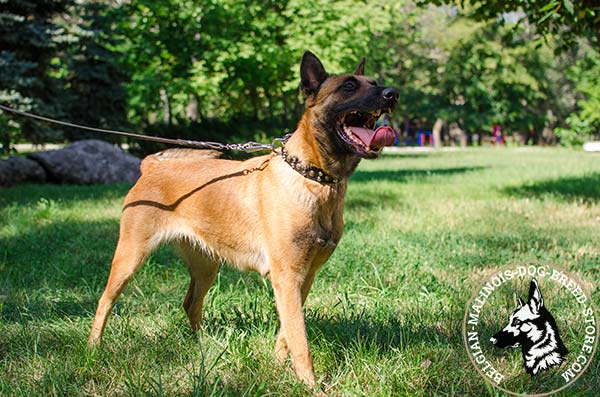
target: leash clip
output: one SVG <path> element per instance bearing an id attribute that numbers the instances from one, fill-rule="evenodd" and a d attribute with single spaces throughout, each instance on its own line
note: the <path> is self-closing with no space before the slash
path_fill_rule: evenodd
<path id="1" fill-rule="evenodd" d="M 239 150 L 243 151 L 247 153 L 251 153 L 271 148 L 271 145 L 264 144 L 257 142 L 251 141 L 246 143 L 237 145 L 238 146 L 233 149 L 235 150 Z"/>
<path id="2" fill-rule="evenodd" d="M 284 137 L 278 138 L 274 138 L 271 143 L 271 148 L 273 153 L 278 154 L 282 154 L 276 151 L 276 149 L 281 148 L 285 145 L 293 133 L 289 133 L 282 136 Z"/>

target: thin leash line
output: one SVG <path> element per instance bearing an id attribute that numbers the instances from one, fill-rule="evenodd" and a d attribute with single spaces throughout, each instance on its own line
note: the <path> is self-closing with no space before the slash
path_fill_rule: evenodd
<path id="1" fill-rule="evenodd" d="M 291 134 L 288 134 L 282 138 L 275 138 L 271 144 L 265 144 L 252 141 L 240 144 L 224 144 L 216 142 L 204 141 L 205 142 L 180 139 L 171 139 L 115 130 L 105 129 L 86 126 L 58 120 L 23 111 L 17 110 L 7 106 L 0 104 L 1 110 L 21 116 L 35 119 L 53 124 L 81 129 L 96 132 L 105 133 L 138 139 L 188 147 L 219 150 L 237 150 L 247 152 L 251 152 L 263 150 L 268 150 L 275 151 L 276 141 L 284 145 Z"/>

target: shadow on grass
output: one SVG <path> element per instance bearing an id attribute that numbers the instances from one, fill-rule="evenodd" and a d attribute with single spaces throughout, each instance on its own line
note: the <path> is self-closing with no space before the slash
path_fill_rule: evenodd
<path id="1" fill-rule="evenodd" d="M 74 221 L 54 222 L 29 228 L 14 236 L 0 238 L 0 245 L 3 249 L 3 256 L 0 262 L 3 280 L 0 286 L 0 293 L 3 297 L 2 319 L 6 321 L 19 321 L 60 316 L 83 316 L 94 310 L 95 300 L 87 297 L 91 290 L 95 291 L 95 285 L 105 282 L 111 259 L 118 236 L 118 223 L 110 220 L 104 221 Z M 80 297 L 76 299 L 71 297 L 74 292 Z M 67 294 L 69 298 L 62 295 Z"/>
<path id="2" fill-rule="evenodd" d="M 84 186 L 70 185 L 36 184 L 25 184 L 14 187 L 1 189 L 0 202 L 0 209 L 1 209 L 13 204 L 24 206 L 37 202 L 42 199 L 66 202 L 66 203 L 80 200 L 123 199 L 132 184 L 119 184 L 97 185 Z"/>
<path id="3" fill-rule="evenodd" d="M 542 197 L 547 195 L 554 196 L 571 201 L 581 200 L 590 203 L 600 202 L 600 173 L 593 173 L 575 177 L 564 177 L 555 179 L 551 179 L 525 184 L 520 186 L 503 188 L 503 192 L 511 196 L 524 197 Z"/>
<path id="4" fill-rule="evenodd" d="M 424 323 L 416 318 L 410 313 L 406 313 L 404 318 L 399 318 L 390 311 L 386 313 L 365 312 L 361 313 L 349 313 L 344 316 L 338 315 L 328 316 L 317 312 L 307 316 L 307 329 L 312 340 L 323 339 L 340 347 L 331 350 L 345 354 L 349 346 L 359 347 L 364 346 L 368 348 L 375 346 L 377 351 L 382 355 L 395 350 L 404 350 L 411 347 L 440 345 L 461 347 L 462 343 L 460 328 L 462 313 L 444 313 L 445 317 L 456 318 L 457 326 L 453 329 L 444 329 L 434 326 L 430 321 Z"/>
<path id="5" fill-rule="evenodd" d="M 437 168 L 438 169 L 418 169 L 396 170 L 357 170 L 350 180 L 353 182 L 360 182 L 379 181 L 384 180 L 396 182 L 404 182 L 410 179 L 422 180 L 429 177 L 436 176 L 451 176 L 456 174 L 460 174 L 479 171 L 488 168 L 483 166 L 471 166 L 469 167 Z"/>
<path id="6" fill-rule="evenodd" d="M 385 152 L 381 154 L 381 157 L 384 158 L 396 159 L 401 158 L 425 158 L 430 157 L 430 155 L 434 153 L 430 151 L 424 151 L 420 152 L 417 151 L 413 152 Z"/>
<path id="7" fill-rule="evenodd" d="M 105 285 L 119 234 L 119 223 L 114 220 L 92 221 L 60 221 L 56 220 L 50 223 L 41 224 L 26 228 L 14 236 L 0 238 L 0 304 L 0 316 L 3 321 L 14 322 L 33 321 L 57 318 L 90 316 L 95 311 L 98 298 Z M 187 275 L 187 271 L 180 259 L 169 247 L 165 246 L 154 251 L 141 271 L 145 269 L 151 273 L 150 277 L 160 279 L 164 274 L 176 272 Z M 220 272 L 220 289 L 226 291 L 232 286 L 246 290 L 254 290 L 265 286 L 258 274 L 246 274 L 224 266 Z M 181 284 L 180 293 L 182 300 L 187 288 L 187 284 Z M 212 293 L 219 293 L 213 288 Z"/>
<path id="8" fill-rule="evenodd" d="M 355 209 L 360 210 L 374 208 L 393 208 L 397 209 L 406 206 L 407 204 L 401 201 L 401 197 L 400 194 L 387 191 L 373 191 L 366 194 L 357 194 L 355 193 L 349 194 L 345 201 L 344 206 L 346 210 L 351 210 Z"/>

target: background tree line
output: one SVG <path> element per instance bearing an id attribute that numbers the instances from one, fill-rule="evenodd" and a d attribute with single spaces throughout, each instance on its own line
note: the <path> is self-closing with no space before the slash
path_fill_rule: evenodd
<path id="1" fill-rule="evenodd" d="M 394 119 L 400 129 L 430 129 L 437 118 L 456 124 L 469 133 L 487 134 L 495 123 L 536 143 L 544 130 L 557 132 L 564 142 L 575 142 L 600 131 L 600 64 L 597 23 L 599 10 L 576 1 L 526 2 L 525 8 L 515 8 L 514 2 L 475 2 L 384 0 L 373 2 L 349 0 L 129 0 L 109 1 L 73 0 L 0 0 L 0 102 L 21 109 L 86 125 L 133 130 L 150 134 L 214 140 L 265 139 L 293 130 L 303 108 L 298 90 L 300 54 L 308 48 L 317 54 L 330 72 L 351 71 L 361 56 L 367 56 L 367 72 L 384 84 L 399 87 L 402 96 Z M 120 138 L 92 135 L 69 129 L 61 129 L 0 113 L 0 133 L 3 152 L 16 142 L 62 142 L 91 136 L 121 142 Z M 157 149 L 154 145 L 135 143 L 143 152 Z"/>

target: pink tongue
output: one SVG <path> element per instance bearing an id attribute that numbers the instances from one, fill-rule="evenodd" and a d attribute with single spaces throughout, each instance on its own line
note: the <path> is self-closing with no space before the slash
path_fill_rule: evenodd
<path id="1" fill-rule="evenodd" d="M 368 148 L 372 149 L 377 150 L 385 146 L 390 146 L 394 144 L 396 135 L 394 131 L 391 127 L 387 126 L 380 126 L 374 131 L 369 129 L 358 127 L 349 127 L 352 131 Z"/>

